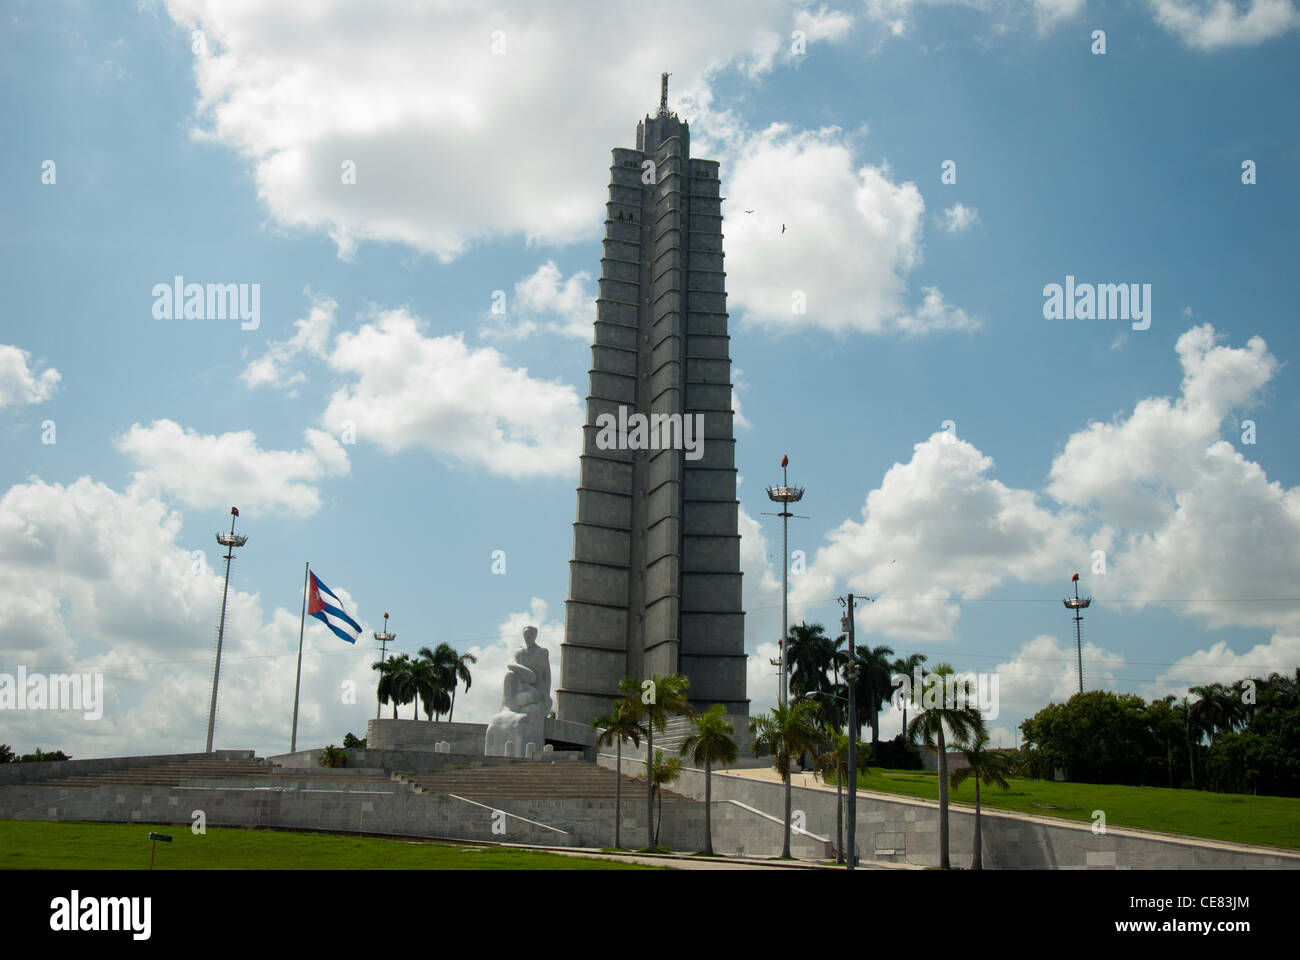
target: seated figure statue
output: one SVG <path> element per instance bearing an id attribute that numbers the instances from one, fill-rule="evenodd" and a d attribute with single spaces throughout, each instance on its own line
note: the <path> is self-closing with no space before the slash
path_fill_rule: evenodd
<path id="1" fill-rule="evenodd" d="M 537 628 L 528 625 L 523 632 L 524 643 L 515 651 L 506 671 L 500 711 L 490 720 L 486 736 L 485 755 L 527 757 L 528 745 L 532 743 L 534 756 L 540 756 L 545 742 L 545 720 L 551 709 L 552 702 L 550 694 L 551 679 L 548 650 L 536 644 Z"/>

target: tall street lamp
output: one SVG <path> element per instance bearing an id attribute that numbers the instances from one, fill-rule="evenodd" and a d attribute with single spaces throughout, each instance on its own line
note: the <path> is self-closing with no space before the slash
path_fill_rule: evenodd
<path id="1" fill-rule="evenodd" d="M 386 648 L 387 644 L 395 640 L 395 634 L 387 632 L 387 624 L 390 613 L 384 612 L 384 630 L 373 634 L 375 640 L 381 643 L 381 665 L 386 661 Z M 380 719 L 381 715 L 381 702 L 379 698 L 379 694 L 377 689 L 377 707 L 376 720 Z"/>
<path id="2" fill-rule="evenodd" d="M 783 455 L 781 464 L 783 469 L 783 482 L 781 486 L 767 488 L 766 492 L 770 500 L 783 505 L 782 511 L 774 515 L 782 517 L 783 523 L 782 629 L 780 667 L 779 702 L 784 707 L 787 703 L 787 683 L 789 659 L 788 648 L 789 644 L 788 619 L 788 519 L 796 515 L 790 512 L 788 504 L 802 500 L 805 488 L 788 485 L 788 455 Z"/>
<path id="3" fill-rule="evenodd" d="M 227 552 L 224 556 L 226 567 L 218 636 L 205 752 L 212 752 L 218 695 L 219 681 L 230 570 L 230 564 L 234 557 L 234 549 L 246 544 L 248 537 L 234 534 L 235 519 L 239 516 L 237 508 L 232 506 L 230 511 L 232 516 L 230 533 L 216 533 L 217 544 L 227 548 Z"/>

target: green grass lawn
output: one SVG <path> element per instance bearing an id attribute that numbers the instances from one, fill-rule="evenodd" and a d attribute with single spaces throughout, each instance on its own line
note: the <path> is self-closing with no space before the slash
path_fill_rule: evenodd
<path id="1" fill-rule="evenodd" d="M 1205 791 L 1012 779 L 1010 791 L 981 786 L 981 800 L 983 807 L 1091 822 L 1094 810 L 1104 810 L 1107 826 L 1121 826 L 1228 841 L 1300 849 L 1300 799 L 1215 793 Z M 922 771 L 873 769 L 869 775 L 859 774 L 860 789 L 938 800 L 938 775 Z M 958 790 L 949 790 L 950 802 L 974 806 L 974 783 L 969 778 Z"/>
<path id="2" fill-rule="evenodd" d="M 151 831 L 173 836 L 173 843 L 158 843 L 154 869 L 315 869 L 550 870 L 649 869 L 612 860 L 574 857 L 499 847 L 479 847 L 459 844 L 227 828 L 209 828 L 205 835 L 193 835 L 188 825 L 152 826 L 144 823 L 116 824 L 0 820 L 0 869 L 148 869 L 151 843 L 145 836 Z"/>

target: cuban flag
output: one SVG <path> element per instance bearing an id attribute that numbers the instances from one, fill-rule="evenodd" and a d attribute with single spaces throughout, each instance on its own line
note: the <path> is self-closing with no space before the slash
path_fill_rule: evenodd
<path id="1" fill-rule="evenodd" d="M 311 572 L 307 613 L 321 621 L 340 638 L 350 643 L 354 643 L 361 633 L 361 626 L 344 612 L 339 598 Z"/>

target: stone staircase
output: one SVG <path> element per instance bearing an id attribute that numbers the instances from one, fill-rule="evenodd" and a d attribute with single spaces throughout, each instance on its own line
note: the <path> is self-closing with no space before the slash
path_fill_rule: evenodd
<path id="1" fill-rule="evenodd" d="M 391 778 L 381 771 L 349 770 L 345 768 L 309 770 L 285 770 L 262 759 L 239 759 L 215 757 L 146 765 L 119 770 L 41 781 L 42 785 L 70 788 L 90 788 L 113 785 L 148 786 L 181 786 L 184 782 L 197 780 L 209 783 L 220 781 L 272 785 L 285 781 L 320 783 L 346 781 L 350 784 L 389 782 Z"/>
<path id="2" fill-rule="evenodd" d="M 588 763 L 551 763 L 533 761 L 501 766 L 451 770 L 429 774 L 419 774 L 409 779 L 425 792 L 439 794 L 451 794 L 467 798 L 515 799 L 552 799 L 614 800 L 617 777 L 613 770 Z M 622 797 L 625 802 L 644 797 L 645 780 L 622 776 Z M 665 789 L 664 803 L 684 801 L 690 799 Z"/>

